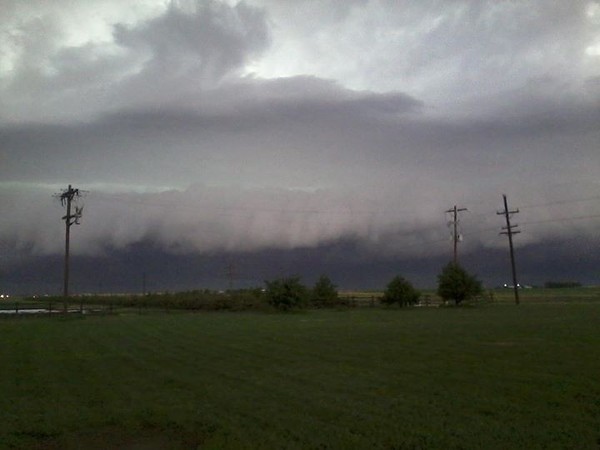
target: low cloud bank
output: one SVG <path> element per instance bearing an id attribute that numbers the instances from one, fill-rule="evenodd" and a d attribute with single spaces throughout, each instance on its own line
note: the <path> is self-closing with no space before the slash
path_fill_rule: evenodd
<path id="1" fill-rule="evenodd" d="M 356 251 L 369 260 L 403 257 L 434 257 L 450 252 L 452 215 L 444 212 L 453 206 L 424 196 L 379 194 L 371 190 L 358 191 L 326 190 L 307 191 L 284 189 L 253 189 L 234 187 L 211 187 L 196 185 L 184 190 L 149 193 L 88 191 L 78 203 L 84 207 L 82 223 L 72 227 L 72 251 L 74 255 L 98 256 L 142 242 L 151 242 L 170 254 L 206 254 L 228 252 L 257 252 L 271 249 L 284 250 L 319 247 L 346 240 L 356 242 Z M 600 242 L 597 230 L 600 213 L 592 209 L 599 197 L 583 189 L 591 185 L 567 193 L 561 188 L 562 197 L 553 197 L 551 191 L 543 195 L 529 196 L 526 203 L 516 196 L 510 206 L 522 211 L 512 219 L 522 231 L 516 240 L 518 246 L 569 237 L 589 247 Z M 61 219 L 65 212 L 59 201 L 51 197 L 52 189 L 45 187 L 27 189 L 2 188 L 1 201 L 12 213 L 1 217 L 0 240 L 20 256 L 61 254 L 64 246 L 64 224 Z M 464 202 L 458 206 L 470 208 L 459 215 L 460 249 L 467 253 L 487 248 L 498 248 L 506 245 L 505 237 L 498 235 L 505 220 L 495 212 L 502 207 L 501 194 L 477 192 L 470 196 L 463 196 Z M 14 259 L 6 256 L 4 263 Z"/>

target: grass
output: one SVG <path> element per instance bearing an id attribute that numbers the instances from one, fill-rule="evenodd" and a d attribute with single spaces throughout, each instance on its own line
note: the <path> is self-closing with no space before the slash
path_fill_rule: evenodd
<path id="1" fill-rule="evenodd" d="M 75 449 L 136 448 L 292 449 L 513 448 L 597 448 L 600 443 L 600 302 L 583 303 L 491 304 L 470 308 L 363 309 L 343 311 L 315 311 L 287 314 L 229 313 L 123 315 L 79 318 L 17 318 L 0 320 L 0 448 Z"/>

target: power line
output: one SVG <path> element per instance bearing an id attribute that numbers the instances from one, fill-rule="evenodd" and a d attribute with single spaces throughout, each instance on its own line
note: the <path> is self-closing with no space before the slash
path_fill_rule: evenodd
<path id="1" fill-rule="evenodd" d="M 600 218 L 600 214 L 596 214 L 594 215 L 581 216 L 573 217 L 568 217 L 552 219 L 548 219 L 535 221 L 533 221 L 524 222 L 522 223 L 528 225 L 533 224 L 547 223 L 554 222 L 561 222 L 566 221 L 581 220 L 597 218 Z"/>
<path id="2" fill-rule="evenodd" d="M 410 212 L 407 210 L 391 210 L 387 209 L 367 210 L 357 210 L 348 206 L 344 209 L 293 209 L 252 206 L 211 206 L 209 209 L 217 211 L 224 211 L 218 215 L 234 215 L 245 214 L 245 212 L 257 212 L 287 214 L 295 214 L 335 216 L 370 215 L 396 216 Z M 169 203 L 151 201 L 151 202 L 140 199 L 123 198 L 119 197 L 120 203 L 125 203 L 142 205 L 151 207 L 198 211 L 198 207 L 185 204 L 176 205 Z M 595 197 L 590 197 L 551 202 L 521 206 L 521 209 L 535 208 L 540 207 L 589 201 L 600 199 L 600 195 Z M 275 220 L 285 222 L 291 222 L 296 220 L 292 218 L 270 218 L 270 220 Z M 476 213 L 471 216 L 474 218 L 485 217 L 493 211 L 485 213 Z M 99 196 L 94 196 L 94 200 L 108 202 L 112 202 L 112 200 Z M 598 216 L 584 216 L 580 218 L 594 218 Z M 453 208 L 445 212 L 452 213 Z M 563 219 L 551 219 L 550 221 Z"/>
<path id="3" fill-rule="evenodd" d="M 360 210 L 352 209 L 349 204 L 343 209 L 328 210 L 314 209 L 300 209 L 242 206 L 212 206 L 208 209 L 218 210 L 218 215 L 243 215 L 249 218 L 253 217 L 246 212 L 290 214 L 304 214 L 306 217 L 269 217 L 268 221 L 273 221 L 289 223 L 298 223 L 299 220 L 308 221 L 312 219 L 307 215 L 321 215 L 327 225 L 334 220 L 331 216 L 338 216 L 346 221 L 347 216 L 368 214 L 373 215 L 387 216 L 400 214 L 398 210 L 393 211 L 380 209 L 376 210 Z M 135 204 L 160 208 L 167 208 L 174 210 L 183 209 L 191 211 L 198 211 L 198 207 L 190 204 L 177 204 L 151 201 L 147 198 L 134 198 L 119 195 L 119 200 L 123 203 Z M 457 219 L 449 221 L 449 225 L 453 227 L 452 238 L 454 248 L 464 235 L 472 236 L 496 230 L 496 227 L 475 230 L 464 233 L 459 229 L 458 213 L 464 209 L 457 207 Z M 588 215 L 575 217 L 550 219 L 523 222 L 523 224 L 533 224 L 598 218 L 600 215 Z M 568 200 L 527 205 L 526 208 L 530 208 L 580 202 L 592 200 L 600 197 L 585 197 Z M 445 239 L 437 240 L 420 240 L 408 243 L 401 247 L 406 248 L 418 245 L 435 245 L 444 241 Z M 198 220 L 194 223 L 204 223 L 214 225 L 218 223 L 218 218 L 214 220 Z M 95 195 L 94 200 L 109 202 L 113 201 L 103 195 Z M 473 218 L 486 217 L 493 212 L 471 214 Z M 454 214 L 454 207 L 445 212 Z M 303 228 L 309 225 L 305 222 Z M 409 232 L 402 234 L 413 234 Z M 456 224 L 456 231 L 453 230 Z M 146 196 L 149 194 L 140 194 Z"/>
<path id="4" fill-rule="evenodd" d="M 531 208 L 551 206 L 572 203 L 577 203 L 589 201 L 599 200 L 600 196 L 591 197 L 575 199 L 556 201 L 549 202 L 545 203 L 536 204 L 532 204 L 521 206 L 521 209 L 526 209 Z"/>

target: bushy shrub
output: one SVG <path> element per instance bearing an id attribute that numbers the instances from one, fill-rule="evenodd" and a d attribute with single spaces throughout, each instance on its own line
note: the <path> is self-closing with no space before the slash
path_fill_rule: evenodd
<path id="1" fill-rule="evenodd" d="M 443 268 L 442 272 L 438 276 L 438 288 L 437 293 L 444 301 L 453 300 L 457 306 L 462 302 L 473 298 L 483 293 L 483 288 L 481 282 L 474 276 L 469 274 L 459 265 L 451 262 Z"/>
<path id="2" fill-rule="evenodd" d="M 396 303 L 400 306 L 406 306 L 418 303 L 420 296 L 420 292 L 416 290 L 408 280 L 400 276 L 396 276 L 388 285 L 381 300 L 382 303 L 389 305 Z"/>
<path id="3" fill-rule="evenodd" d="M 266 296 L 269 304 L 279 309 L 286 311 L 295 308 L 304 306 L 308 296 L 307 288 L 301 283 L 299 277 L 290 277 L 288 278 L 281 278 L 270 281 L 265 281 L 266 287 Z"/>

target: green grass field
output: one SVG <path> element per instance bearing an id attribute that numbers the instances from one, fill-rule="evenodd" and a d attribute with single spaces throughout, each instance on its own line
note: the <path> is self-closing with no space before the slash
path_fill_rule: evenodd
<path id="1" fill-rule="evenodd" d="M 461 308 L 364 309 L 276 314 L 250 313 L 150 313 L 77 318 L 43 317 L 3 318 L 0 322 L 0 448 L 73 449 L 147 449 L 180 448 L 224 449 L 235 448 L 260 449 L 547 448 L 595 449 L 600 445 L 600 302 L 545 303 L 514 305 L 500 303 Z"/>

